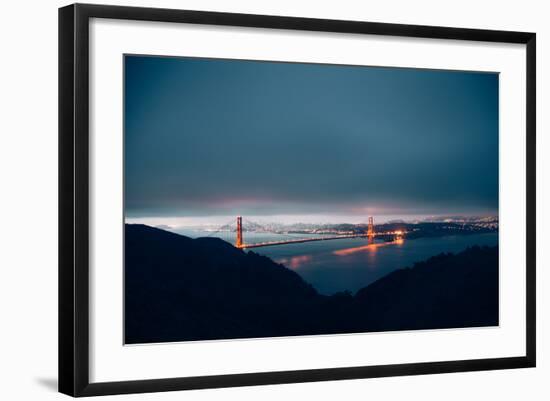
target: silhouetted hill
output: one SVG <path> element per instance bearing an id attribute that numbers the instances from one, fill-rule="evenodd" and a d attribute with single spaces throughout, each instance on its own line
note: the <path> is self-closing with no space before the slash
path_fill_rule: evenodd
<path id="1" fill-rule="evenodd" d="M 193 239 L 144 225 L 125 225 L 125 343 L 136 343 L 252 337 L 264 337 L 386 330 L 479 326 L 498 324 L 498 248 L 472 248 L 457 255 L 441 255 L 407 269 L 398 270 L 359 291 L 355 296 L 345 292 L 326 297 L 319 294 L 296 273 L 264 256 L 240 250 L 217 238 L 203 238 Z"/>
<path id="2" fill-rule="evenodd" d="M 217 238 L 205 238 L 193 239 L 143 225 L 127 225 L 125 231 L 125 301 L 126 339 L 128 343 L 188 339 L 224 338 L 286 334 L 299 324 L 295 320 L 300 316 L 292 310 L 297 305 L 306 305 L 317 296 L 317 292 L 296 273 L 253 252 L 246 253 Z"/>
<path id="3" fill-rule="evenodd" d="M 358 291 L 355 297 L 366 316 L 371 316 L 364 323 L 373 330 L 392 330 L 432 328 L 437 321 L 437 327 L 470 327 L 492 325 L 498 325 L 498 247 L 486 248 L 472 247 L 456 255 L 450 254 L 442 254 L 433 257 L 424 262 L 417 263 L 411 268 L 397 270 Z"/>

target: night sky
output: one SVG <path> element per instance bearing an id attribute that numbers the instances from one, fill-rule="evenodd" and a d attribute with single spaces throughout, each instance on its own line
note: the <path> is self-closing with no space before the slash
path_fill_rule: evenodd
<path id="1" fill-rule="evenodd" d="M 492 215 L 498 213 L 498 73 L 486 73 L 206 59 L 125 56 L 125 213 L 128 218 L 182 218 L 189 222 L 222 219 L 239 214 L 291 221 L 307 220 L 365 222 L 367 215 L 401 217 L 433 215 Z"/>

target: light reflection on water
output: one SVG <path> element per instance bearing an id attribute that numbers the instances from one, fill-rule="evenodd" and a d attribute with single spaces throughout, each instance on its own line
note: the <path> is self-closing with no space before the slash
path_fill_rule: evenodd
<path id="1" fill-rule="evenodd" d="M 297 269 L 311 261 L 312 257 L 311 255 L 300 255 L 296 256 L 293 256 L 289 258 L 286 258 L 278 259 L 277 262 L 283 264 L 287 267 L 291 268 L 292 269 Z"/>
<path id="2" fill-rule="evenodd" d="M 332 294 L 339 291 L 349 290 L 353 293 L 398 268 L 411 267 L 414 262 L 422 261 L 443 252 L 459 252 L 470 246 L 477 245 L 481 246 L 486 245 L 493 246 L 498 244 L 498 233 L 480 234 L 393 241 L 389 243 L 379 241 L 369 245 L 366 238 L 356 238 L 283 245 L 252 249 L 253 252 L 267 256 L 293 270 L 323 294 Z M 195 237 L 208 235 L 208 233 L 200 232 L 180 232 L 181 234 Z M 246 233 L 244 240 L 248 237 L 252 243 L 254 238 L 253 233 Z M 267 236 L 263 233 L 262 240 Z"/>
<path id="3" fill-rule="evenodd" d="M 333 254 L 339 256 L 346 256 L 354 253 L 361 252 L 370 252 L 375 253 L 377 249 L 383 246 L 393 245 L 394 246 L 399 246 L 403 244 L 405 240 L 401 239 L 390 242 L 374 243 L 356 247 L 341 249 L 333 251 Z"/>

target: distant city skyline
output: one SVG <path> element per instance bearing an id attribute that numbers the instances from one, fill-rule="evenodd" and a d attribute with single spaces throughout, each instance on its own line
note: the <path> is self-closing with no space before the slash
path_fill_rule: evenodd
<path id="1" fill-rule="evenodd" d="M 205 228 L 218 227 L 234 223 L 237 216 L 180 217 L 126 217 L 126 223 L 133 224 L 144 224 L 155 227 L 176 228 Z M 320 225 L 325 224 L 367 224 L 369 216 L 335 216 L 307 215 L 287 215 L 263 216 L 253 216 L 243 216 L 248 220 L 263 224 L 276 223 L 283 225 L 304 224 L 316 224 Z M 437 215 L 414 215 L 409 216 L 387 215 L 373 215 L 375 224 L 382 224 L 390 222 L 401 221 L 408 223 L 427 221 L 440 221 L 451 220 L 460 216 Z M 462 216 L 464 218 L 498 218 L 498 215 L 486 214 L 488 215 Z"/>
<path id="2" fill-rule="evenodd" d="M 295 223 L 365 223 L 370 214 L 380 222 L 397 219 L 412 220 L 445 215 L 498 216 L 498 73 L 488 73 L 227 60 L 133 56 L 125 56 L 125 214 L 128 222 L 155 222 L 168 225 L 193 226 L 224 223 L 227 218 L 239 215 L 266 222 Z"/>

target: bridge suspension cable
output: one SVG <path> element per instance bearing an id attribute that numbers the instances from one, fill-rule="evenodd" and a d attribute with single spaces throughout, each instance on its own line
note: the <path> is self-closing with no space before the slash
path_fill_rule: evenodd
<path id="1" fill-rule="evenodd" d="M 356 238 L 367 238 L 369 244 L 374 243 L 375 236 L 401 240 L 403 237 L 404 231 L 387 232 L 377 233 L 375 229 L 373 217 L 369 216 L 366 232 L 354 232 L 347 234 L 332 234 L 328 233 L 322 234 L 310 233 L 306 233 L 302 236 L 297 233 L 291 233 L 279 232 L 256 222 L 245 219 L 241 216 L 237 216 L 237 218 L 221 226 L 216 230 L 210 233 L 208 237 L 216 235 L 226 241 L 233 244 L 236 248 L 244 249 L 287 244 L 329 240 Z M 254 236 L 255 242 L 247 242 L 245 239 L 245 232 L 264 233 L 268 235 L 265 239 L 257 235 Z M 219 233 L 223 233 L 220 237 Z M 277 237 L 281 239 L 273 239 Z"/>

